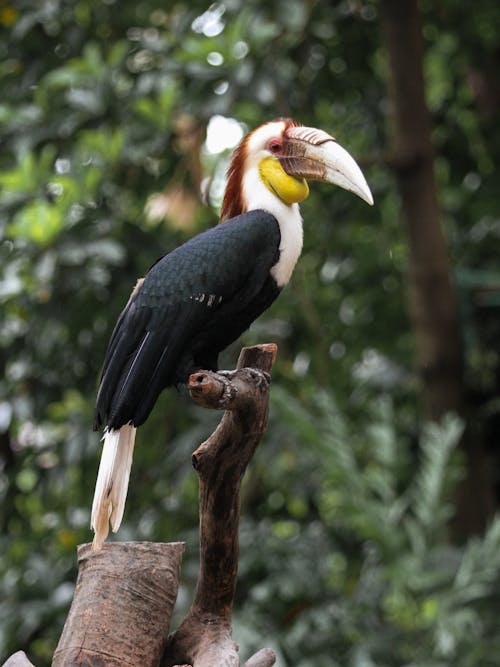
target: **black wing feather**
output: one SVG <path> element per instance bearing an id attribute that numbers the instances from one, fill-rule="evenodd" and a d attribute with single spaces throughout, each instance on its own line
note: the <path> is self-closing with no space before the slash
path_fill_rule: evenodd
<path id="1" fill-rule="evenodd" d="M 272 301 L 279 292 L 269 275 L 270 269 L 278 259 L 280 238 L 279 227 L 274 217 L 263 211 L 254 211 L 230 220 L 193 238 L 161 259 L 151 267 L 140 287 L 135 290 L 116 324 L 105 357 L 96 406 L 95 427 L 106 424 L 111 428 L 118 428 L 129 421 L 138 426 L 146 419 L 162 388 L 185 380 L 198 359 L 216 358 L 218 353 L 240 334 Z M 263 288 L 267 289 L 265 299 L 261 295 Z"/>

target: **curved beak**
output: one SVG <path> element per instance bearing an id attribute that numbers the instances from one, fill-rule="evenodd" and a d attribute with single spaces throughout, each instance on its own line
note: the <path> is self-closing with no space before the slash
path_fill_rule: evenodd
<path id="1" fill-rule="evenodd" d="M 286 173 L 297 178 L 302 178 L 335 184 L 357 195 L 369 204 L 373 206 L 373 198 L 369 187 L 358 165 L 348 152 L 337 143 L 335 139 L 322 130 L 301 126 L 293 126 L 286 130 L 283 146 L 283 152 L 279 158 L 281 164 Z"/>

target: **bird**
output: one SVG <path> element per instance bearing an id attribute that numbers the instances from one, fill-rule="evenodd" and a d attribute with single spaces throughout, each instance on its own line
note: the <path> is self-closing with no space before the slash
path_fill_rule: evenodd
<path id="1" fill-rule="evenodd" d="M 299 205 L 309 194 L 308 180 L 327 182 L 352 192 L 372 206 L 373 197 L 361 169 L 348 152 L 326 131 L 302 125 L 292 119 L 282 118 L 263 124 L 247 134 L 234 151 L 229 165 L 219 224 L 193 237 L 158 260 L 136 284 L 115 326 L 105 354 L 96 401 L 94 428 L 104 429 L 102 450 L 91 514 L 91 527 L 94 532 L 93 549 L 100 550 L 111 528 L 115 533 L 121 524 L 129 482 L 136 430 L 148 417 L 160 393 L 166 388 L 185 384 L 192 373 L 201 370 L 218 370 L 218 355 L 247 329 L 255 319 L 273 303 L 290 279 L 303 246 L 303 226 Z"/>

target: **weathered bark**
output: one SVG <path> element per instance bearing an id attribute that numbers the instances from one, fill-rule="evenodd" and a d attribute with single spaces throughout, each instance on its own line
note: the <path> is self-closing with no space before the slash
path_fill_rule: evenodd
<path id="1" fill-rule="evenodd" d="M 190 376 L 189 387 L 192 398 L 204 407 L 226 410 L 217 430 L 193 453 L 193 464 L 199 475 L 200 537 L 200 571 L 194 600 L 188 613 L 178 629 L 170 638 L 162 667 L 187 664 L 197 667 L 236 667 L 239 663 L 237 648 L 231 637 L 231 617 L 238 562 L 238 530 L 240 511 L 240 493 L 241 481 L 247 466 L 261 439 L 267 425 L 269 392 L 269 373 L 275 360 L 276 345 L 269 345 L 243 349 L 235 372 L 228 373 L 199 372 Z M 275 661 L 275 655 L 270 649 L 263 649 L 246 662 L 247 667 L 270 667 Z"/>
<path id="2" fill-rule="evenodd" d="M 409 255 L 408 279 L 409 291 L 409 310 L 415 336 L 418 368 L 422 380 L 424 412 L 427 418 L 438 419 L 448 411 L 463 414 L 464 402 L 463 373 L 463 354 L 460 323 L 456 294 L 452 285 L 450 266 L 446 243 L 441 225 L 441 217 L 434 174 L 434 159 L 429 112 L 426 105 L 423 72 L 423 46 L 417 0 L 381 0 L 381 17 L 389 56 L 393 113 L 393 157 L 392 164 L 397 180 L 407 232 Z M 492 508 L 491 486 L 486 475 L 484 455 L 479 444 L 463 441 L 468 461 L 468 476 L 460 491 L 458 501 L 458 520 L 465 533 L 482 529 Z"/>
<path id="3" fill-rule="evenodd" d="M 53 667 L 110 667 L 128 665 L 132 667 L 158 667 L 168 637 L 171 614 L 177 594 L 180 564 L 184 547 L 182 543 L 133 543 L 106 543 L 100 551 L 93 551 L 90 544 L 80 545 L 78 549 L 79 572 L 73 602 L 52 662 Z"/>

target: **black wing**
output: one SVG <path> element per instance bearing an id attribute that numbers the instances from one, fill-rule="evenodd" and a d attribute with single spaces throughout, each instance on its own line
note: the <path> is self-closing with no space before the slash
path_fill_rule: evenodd
<path id="1" fill-rule="evenodd" d="M 215 345 L 214 356 L 241 333 L 274 299 L 279 290 L 272 291 L 272 299 L 263 299 L 261 293 L 264 287 L 268 290 L 270 269 L 279 257 L 280 233 L 278 223 L 272 215 L 260 210 L 247 213 L 227 221 L 195 237 L 155 263 L 134 292 L 116 324 L 105 357 L 96 406 L 95 428 L 106 424 L 113 429 L 130 422 L 137 426 L 146 420 L 162 388 L 185 380 L 195 364 L 196 354 L 208 345 Z M 228 326 L 218 333 L 225 321 Z M 234 316 L 241 325 L 234 324 Z"/>

